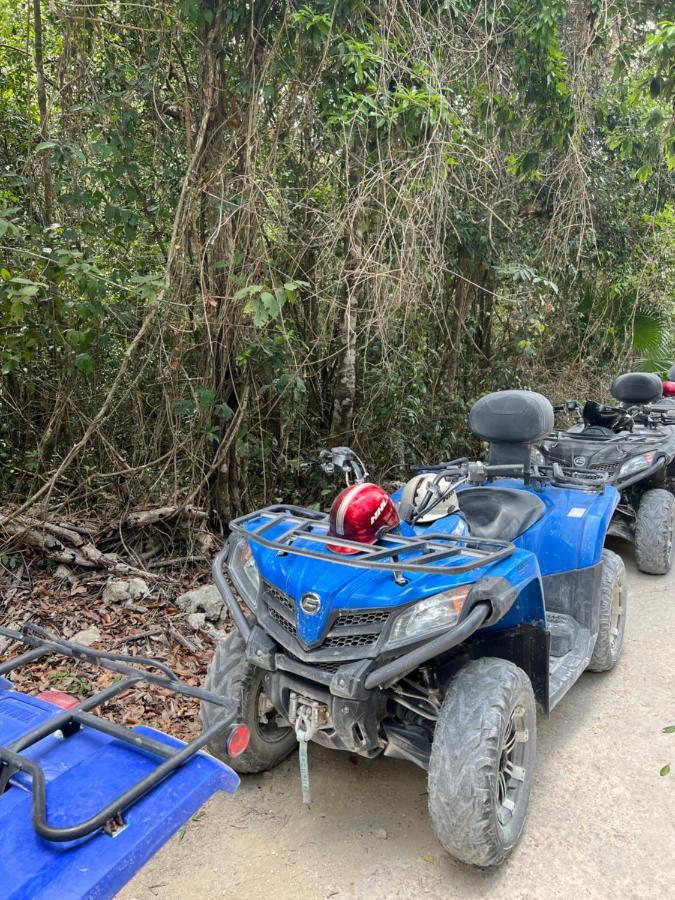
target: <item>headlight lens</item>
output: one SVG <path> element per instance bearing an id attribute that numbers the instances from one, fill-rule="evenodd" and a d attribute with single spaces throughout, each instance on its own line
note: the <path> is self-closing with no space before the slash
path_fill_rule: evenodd
<path id="1" fill-rule="evenodd" d="M 246 600 L 251 606 L 255 607 L 260 583 L 260 576 L 249 543 L 246 539 L 242 538 L 237 541 L 230 553 L 228 561 L 228 568 L 237 585 L 243 593 Z"/>
<path id="2" fill-rule="evenodd" d="M 396 646 L 423 637 L 439 633 L 456 624 L 471 586 L 466 585 L 461 587 L 440 593 L 414 604 L 410 609 L 398 616 L 391 631 L 388 641 L 388 646 Z"/>
<path id="3" fill-rule="evenodd" d="M 626 476 L 638 472 L 643 469 L 649 467 L 654 462 L 655 452 L 653 451 L 636 456 L 622 464 L 620 471 L 620 476 Z"/>

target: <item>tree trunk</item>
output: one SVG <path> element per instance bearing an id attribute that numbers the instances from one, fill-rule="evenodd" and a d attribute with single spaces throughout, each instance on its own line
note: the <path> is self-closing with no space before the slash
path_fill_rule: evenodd
<path id="1" fill-rule="evenodd" d="M 44 71 L 43 42 L 43 32 L 41 10 L 41 0 L 33 0 L 34 26 L 34 57 L 35 63 L 37 95 L 40 118 L 40 126 L 39 135 L 41 143 L 47 142 L 49 138 L 48 121 L 48 110 Z M 43 209 L 43 224 L 47 226 L 53 222 L 53 183 L 50 153 L 45 149 L 41 154 L 44 196 Z"/>
<path id="2" fill-rule="evenodd" d="M 351 439 L 357 380 L 356 371 L 356 341 L 357 319 L 357 303 L 350 286 L 347 298 L 342 325 L 341 335 L 343 347 L 342 356 L 334 396 L 330 438 L 332 446 L 347 445 Z"/>

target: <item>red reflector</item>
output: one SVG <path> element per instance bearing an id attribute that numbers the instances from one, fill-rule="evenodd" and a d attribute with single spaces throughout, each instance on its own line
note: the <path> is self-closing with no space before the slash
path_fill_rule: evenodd
<path id="1" fill-rule="evenodd" d="M 242 724 L 234 727 L 229 734 L 226 747 L 227 755 L 231 757 L 237 757 L 243 753 L 247 748 L 250 740 L 250 731 L 248 727 Z"/>
<path id="2" fill-rule="evenodd" d="M 78 698 L 65 692 L 53 690 L 45 690 L 36 695 L 38 699 L 42 700 L 65 710 L 69 710 L 75 706 L 80 702 Z"/>

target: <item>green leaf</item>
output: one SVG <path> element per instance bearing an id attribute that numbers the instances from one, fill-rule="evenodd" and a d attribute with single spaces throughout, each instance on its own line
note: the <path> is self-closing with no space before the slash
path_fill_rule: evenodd
<path id="1" fill-rule="evenodd" d="M 200 386 L 195 389 L 195 392 L 200 406 L 210 406 L 214 403 L 215 397 L 215 390 L 211 387 Z"/>
<path id="2" fill-rule="evenodd" d="M 670 764 L 666 764 L 661 768 L 659 772 L 660 776 L 666 776 L 670 773 L 671 769 L 671 765 Z"/>
<path id="3" fill-rule="evenodd" d="M 273 294 L 268 291 L 263 291 L 260 295 L 260 300 L 267 312 L 270 318 L 274 318 L 278 315 L 280 310 L 279 305 Z"/>
<path id="4" fill-rule="evenodd" d="M 235 293 L 234 298 L 236 300 L 240 300 L 255 294 L 259 293 L 264 290 L 263 286 L 259 285 L 251 285 L 240 289 Z"/>
<path id="5" fill-rule="evenodd" d="M 38 144 L 35 148 L 35 153 L 43 152 L 44 150 L 53 149 L 59 146 L 55 141 L 45 141 L 47 142 L 42 142 Z"/>
<path id="6" fill-rule="evenodd" d="M 673 726 L 668 726 L 663 729 L 663 733 L 670 734 L 675 733 L 675 725 L 671 725 Z"/>
<path id="7" fill-rule="evenodd" d="M 83 374 L 88 375 L 93 371 L 94 365 L 92 357 L 87 353 L 79 353 L 76 358 L 76 366 Z"/>
<path id="8" fill-rule="evenodd" d="M 221 417 L 226 422 L 231 420 L 234 416 L 234 412 L 227 404 L 221 403 L 223 404 L 216 404 L 214 407 L 214 412 Z"/>

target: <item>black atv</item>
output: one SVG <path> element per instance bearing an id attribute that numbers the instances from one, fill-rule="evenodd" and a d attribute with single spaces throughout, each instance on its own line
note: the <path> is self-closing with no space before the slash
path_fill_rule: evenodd
<path id="1" fill-rule="evenodd" d="M 589 401 L 582 407 L 575 401 L 568 401 L 555 410 L 576 416 L 576 424 L 567 430 L 556 430 L 539 444 L 533 456 L 541 468 L 561 472 L 566 477 L 584 476 L 590 472 L 604 474 L 607 482 L 620 490 L 621 498 L 608 532 L 634 542 L 636 563 L 641 571 L 651 574 L 666 574 L 673 564 L 675 524 L 675 406 L 662 403 L 662 382 L 657 376 L 646 373 L 629 373 L 616 378 L 611 388 L 612 396 L 620 402 L 616 407 Z"/>

